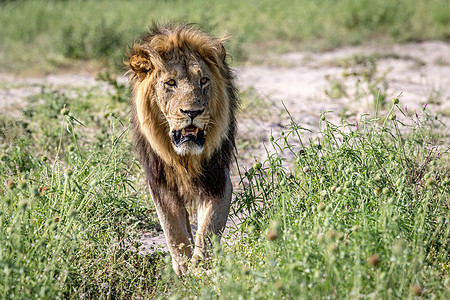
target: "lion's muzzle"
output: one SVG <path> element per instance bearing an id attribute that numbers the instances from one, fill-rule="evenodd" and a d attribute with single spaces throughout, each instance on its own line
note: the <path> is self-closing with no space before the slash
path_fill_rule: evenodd
<path id="1" fill-rule="evenodd" d="M 198 110 L 186 110 L 180 109 L 180 112 L 188 116 L 192 120 L 196 117 L 204 112 L 204 109 Z"/>
<path id="2" fill-rule="evenodd" d="M 203 146 L 205 142 L 205 132 L 197 127 L 193 125 L 190 125 L 180 130 L 173 130 L 172 133 L 172 139 L 175 146 L 178 147 L 184 143 L 189 142 L 193 142 L 201 147 L 203 147 Z"/>

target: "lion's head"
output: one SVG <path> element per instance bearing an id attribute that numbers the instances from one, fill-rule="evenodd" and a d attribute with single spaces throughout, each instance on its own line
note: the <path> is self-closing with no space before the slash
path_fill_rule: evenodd
<path id="1" fill-rule="evenodd" d="M 224 39 L 213 38 L 190 25 L 170 25 L 162 28 L 155 26 L 150 33 L 142 37 L 129 52 L 129 70 L 132 84 L 135 119 L 137 128 L 145 137 L 154 151 L 168 164 L 173 165 L 189 163 L 191 169 L 200 171 L 202 161 L 209 158 L 222 144 L 225 139 L 234 139 L 235 123 L 234 114 L 237 103 L 232 74 L 225 61 L 226 53 L 223 44 Z"/>

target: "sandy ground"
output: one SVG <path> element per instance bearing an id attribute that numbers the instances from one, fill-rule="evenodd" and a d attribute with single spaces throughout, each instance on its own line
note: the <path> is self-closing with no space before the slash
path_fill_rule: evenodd
<path id="1" fill-rule="evenodd" d="M 450 115 L 450 45 L 442 42 L 428 42 L 419 44 L 398 45 L 387 48 L 361 47 L 345 48 L 330 52 L 320 53 L 291 53 L 279 56 L 262 58 L 259 65 L 236 68 L 241 88 L 245 89 L 252 87 L 260 94 L 270 101 L 273 106 L 269 112 L 274 113 L 285 111 L 280 103 L 284 103 L 295 121 L 305 127 L 313 130 L 317 130 L 320 113 L 324 111 L 332 111 L 331 118 L 338 119 L 338 113 L 344 111 L 347 116 L 359 117 L 362 113 L 374 112 L 374 103 L 373 96 L 367 93 L 364 80 L 360 84 L 361 88 L 360 95 L 361 100 L 355 100 L 356 88 L 356 77 L 343 75 L 353 72 L 363 72 L 368 68 L 361 65 L 351 66 L 352 61 L 368 57 L 375 57 L 376 73 L 374 81 L 379 80 L 386 83 L 387 101 L 389 105 L 392 99 L 400 94 L 400 103 L 402 107 L 407 106 L 410 111 L 421 108 L 426 102 L 430 102 L 427 108 L 443 116 L 444 121 L 448 122 Z M 266 123 L 262 123 L 257 126 L 247 125 L 247 119 L 242 123 L 246 131 L 259 131 L 260 127 L 265 126 L 263 132 L 271 128 L 275 130 L 281 124 L 287 124 L 287 116 Z M 333 82 L 340 82 L 345 88 L 346 96 L 333 98 L 326 95 L 331 89 Z M 382 84 L 378 85 L 383 89 Z"/>
<path id="2" fill-rule="evenodd" d="M 267 140 L 272 130 L 276 135 L 289 120 L 288 116 L 283 107 L 283 103 L 295 121 L 317 133 L 320 112 L 334 111 L 327 116 L 336 123 L 340 123 L 340 118 L 344 115 L 350 120 L 356 121 L 362 113 L 374 112 L 374 96 L 368 92 L 369 83 L 376 84 L 387 96 L 386 101 L 390 104 L 391 99 L 400 94 L 400 107 L 407 107 L 409 113 L 420 109 L 427 103 L 427 110 L 437 113 L 444 124 L 450 126 L 450 44 L 434 41 L 385 47 L 364 46 L 344 48 L 329 52 L 319 53 L 305 52 L 252 58 L 251 63 L 236 68 L 239 88 L 260 100 L 245 100 L 244 111 L 240 117 L 238 143 L 240 167 L 248 168 L 253 162 L 255 157 L 261 160 L 266 156 L 263 145 Z M 72 74 L 55 74 L 42 77 L 30 78 L 16 77 L 0 73 L 0 113 L 19 116 L 26 97 L 39 93 L 43 87 L 54 89 L 63 89 L 74 87 L 94 86 L 104 84 L 95 79 L 95 74 L 84 73 Z M 152 252 L 158 249 L 166 249 L 163 234 L 155 235 L 144 233 L 141 239 L 143 252 Z M 372 79 L 358 82 L 353 73 L 363 74 L 368 72 Z M 371 58 L 375 62 L 376 72 L 370 62 Z M 232 175 L 235 184 L 238 180 L 237 174 Z M 124 83 L 127 78 L 121 78 Z"/>

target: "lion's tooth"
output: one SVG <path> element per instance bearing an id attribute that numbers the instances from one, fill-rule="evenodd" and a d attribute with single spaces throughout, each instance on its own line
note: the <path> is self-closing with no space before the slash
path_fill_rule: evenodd
<path id="1" fill-rule="evenodd" d="M 182 135 L 186 135 L 186 131 L 184 127 L 182 130 Z"/>
<path id="2" fill-rule="evenodd" d="M 195 128 L 194 133 L 196 136 L 199 130 L 199 128 Z"/>

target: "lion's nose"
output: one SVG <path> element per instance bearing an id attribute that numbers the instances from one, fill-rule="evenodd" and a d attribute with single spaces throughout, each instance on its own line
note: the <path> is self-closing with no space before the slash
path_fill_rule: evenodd
<path id="1" fill-rule="evenodd" d="M 186 115 L 192 119 L 192 120 L 196 117 L 204 112 L 204 109 L 200 110 L 186 110 L 180 109 L 181 113 L 182 113 Z"/>

